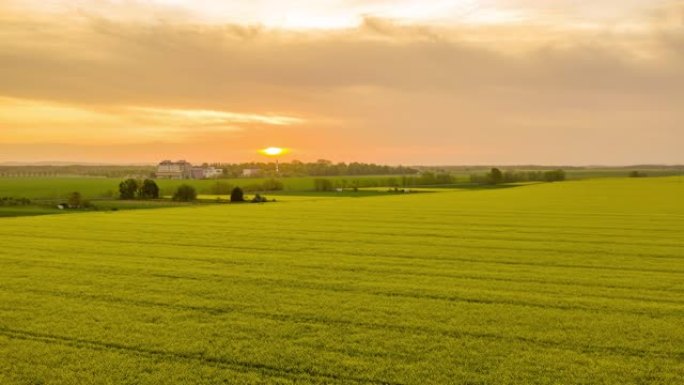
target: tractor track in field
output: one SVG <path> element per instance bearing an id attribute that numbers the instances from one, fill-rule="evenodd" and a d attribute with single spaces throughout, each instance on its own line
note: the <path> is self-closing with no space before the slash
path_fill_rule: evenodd
<path id="1" fill-rule="evenodd" d="M 176 280 L 203 281 L 219 282 L 229 279 L 233 282 L 238 281 L 248 283 L 270 282 L 287 283 L 288 288 L 293 286 L 311 288 L 328 287 L 313 281 L 305 281 L 301 279 L 269 278 L 260 277 L 256 278 L 243 275 L 231 275 L 211 273 L 191 276 L 157 273 L 140 274 L 139 269 L 131 268 L 124 269 L 120 267 L 113 271 L 107 271 L 108 275 L 124 276 L 128 277 L 133 276 L 166 278 Z M 404 276 L 409 278 L 413 276 L 422 276 L 430 278 L 437 277 L 465 280 L 503 282 L 526 284 L 526 283 L 550 286 L 556 285 L 566 287 L 598 287 L 606 289 L 632 289 L 634 287 L 602 285 L 593 284 L 589 285 L 577 284 L 566 282 L 554 282 L 532 279 L 515 279 L 495 277 L 485 277 L 451 274 L 439 274 L 429 273 L 388 271 L 373 269 L 367 269 L 371 272 Z M 545 290 L 530 290 L 506 288 L 504 292 L 512 292 L 524 294 L 543 294 L 568 299 L 589 297 L 599 299 L 610 300 L 614 299 L 642 303 L 656 303 L 674 305 L 684 306 L 684 300 L 680 300 L 656 298 L 641 298 L 632 296 L 585 293 L 570 295 L 561 291 Z M 101 267 L 84 268 L 83 266 L 70 264 L 67 268 L 64 263 L 48 266 L 43 262 L 33 264 L 45 269 L 60 270 L 68 270 L 73 271 L 74 268 L 84 272 L 100 273 L 104 272 Z M 329 268 L 318 266 L 295 266 L 296 268 L 320 271 Z M 661 292 L 671 293 L 682 291 L 674 290 L 646 289 Z M 653 313 L 643 312 L 619 311 L 632 314 L 648 314 L 654 317 Z M 352 267 L 340 269 L 350 272 L 358 272 L 359 268 Z M 603 311 L 607 310 L 603 308 L 580 307 L 585 310 L 593 309 Z M 536 304 L 522 301 L 521 306 L 533 306 Z M 450 295 L 441 295 L 440 298 L 450 298 Z M 391 297 L 398 294 L 385 294 Z M 541 307 L 555 307 L 542 305 Z M 492 290 L 485 287 L 484 290 Z M 468 302 L 466 299 L 461 302 Z M 397 295 L 402 296 L 402 292 Z"/>
<path id="2" fill-rule="evenodd" d="M 416 276 L 432 278 L 448 278 L 461 280 L 488 281 L 527 284 L 536 284 L 548 286 L 563 286 L 581 288 L 595 288 L 625 290 L 632 290 L 636 289 L 661 293 L 684 293 L 684 289 L 645 288 L 632 286 L 583 282 L 557 281 L 529 278 L 513 278 L 493 276 L 485 276 L 473 274 L 455 274 L 440 272 L 424 272 L 412 270 L 385 268 L 333 265 L 335 267 L 303 264 L 289 265 L 296 269 L 300 269 L 335 272 L 344 271 L 352 273 L 361 272 L 373 274 L 378 273 L 411 277 Z M 65 261 L 56 262 L 33 258 L 29 259 L 19 257 L 15 258 L 0 257 L 0 260 L 11 261 L 25 265 L 31 265 L 49 269 L 64 270 L 66 265 L 83 271 L 100 272 L 106 267 L 107 273 L 120 276 L 137 275 L 187 280 L 204 281 L 208 280 L 217 281 L 230 278 L 234 279 L 235 275 L 199 273 L 195 271 L 193 275 L 179 275 L 161 271 L 155 273 L 143 272 L 138 268 L 131 266 L 104 265 L 100 263 L 93 265 L 78 264 Z M 208 258 L 196 258 L 168 257 L 156 255 L 136 255 L 135 259 L 162 259 L 174 261 L 181 261 L 219 263 L 230 266 L 261 266 L 253 261 L 243 261 Z M 684 305 L 684 300 L 677 300 L 628 296 L 581 293 L 575 297 L 588 297 L 608 299 L 620 299 L 634 301 L 659 303 L 680 304 Z M 560 291 L 544 291 L 536 290 L 534 292 L 539 293 L 565 295 Z M 98 251 L 98 254 L 117 256 L 117 253 L 109 253 Z M 523 290 L 515 290 L 519 292 L 530 292 Z"/>
<path id="3" fill-rule="evenodd" d="M 164 308 L 174 311 L 193 311 L 211 315 L 219 315 L 232 313 L 249 314 L 263 318 L 272 319 L 273 315 L 277 313 L 258 311 L 246 311 L 235 305 L 208 306 L 202 305 L 170 303 L 117 296 L 78 292 L 71 292 L 60 290 L 32 289 L 25 289 L 18 291 L 8 288 L 9 291 L 31 293 L 41 296 L 50 296 L 118 305 L 130 305 L 142 307 L 155 307 Z M 333 288 L 312 288 L 318 291 L 349 292 L 373 295 L 419 299 L 429 299 L 442 301 L 470 303 L 488 305 L 504 305 L 524 307 L 532 307 L 540 309 L 551 309 L 585 311 L 592 312 L 611 313 L 636 315 L 657 318 L 651 311 L 638 312 L 616 311 L 612 309 L 590 308 L 574 306 L 559 306 L 540 304 L 531 304 L 524 301 L 504 301 L 467 298 L 454 299 L 428 295 L 423 296 L 407 295 L 403 293 L 369 291 L 364 288 L 351 290 L 337 290 Z M 325 317 L 321 323 L 329 322 L 334 323 L 340 321 Z M 387 324 L 372 323 L 374 327 Z M 679 317 L 675 314 L 668 314 L 667 317 Z M 304 285 L 297 288 L 313 289 Z M 362 322 L 359 326 L 368 325 Z"/>
<path id="4" fill-rule="evenodd" d="M 587 244 L 605 246 L 633 246 L 662 247 L 680 249 L 681 254 L 672 254 L 647 252 L 627 253 L 623 252 L 617 253 L 604 249 L 579 250 L 575 249 L 569 251 L 546 247 L 525 248 L 526 251 L 556 254 L 567 252 L 572 254 L 589 255 L 597 255 L 595 254 L 618 256 L 658 258 L 680 260 L 684 260 L 684 246 L 678 243 L 666 244 L 646 244 L 634 242 L 613 242 L 586 240 L 579 241 L 573 240 L 538 238 L 509 237 L 437 235 L 432 237 L 439 239 L 452 240 L 456 243 L 432 244 L 439 246 L 456 247 L 460 249 L 490 250 L 503 251 L 519 251 L 521 247 L 510 246 L 472 245 L 457 243 L 463 241 L 501 241 L 526 244 L 547 243 L 552 242 L 557 244 L 576 245 Z M 50 235 L 43 238 L 57 240 L 82 241 L 92 241 L 123 244 L 141 244 L 140 240 L 103 238 L 94 236 L 85 238 Z M 203 245 L 195 243 L 170 242 L 166 240 L 154 240 L 148 237 L 144 243 L 149 246 L 160 246 L 165 245 L 185 247 L 208 248 L 222 248 L 231 249 L 236 247 L 232 245 Z M 300 237 L 295 237 L 291 234 L 284 236 L 277 236 L 269 234 L 269 241 L 299 241 L 308 242 L 307 247 L 316 250 L 310 245 L 323 239 L 313 239 L 309 236 L 308 232 Z M 382 242 L 375 239 L 361 240 L 361 243 L 375 246 L 400 247 L 410 242 L 411 236 L 395 235 L 392 237 L 401 238 L 401 242 Z M 325 238 L 325 243 L 356 245 L 358 249 L 359 240 L 350 238 L 344 239 Z M 26 238 L 32 236 L 29 234 L 21 234 L 5 232 L 3 236 Z M 259 247 L 240 247 L 241 249 L 268 250 L 273 250 L 266 246 Z M 349 235 L 359 234 L 350 231 Z M 426 237 L 414 237 L 419 240 Z M 368 235 L 364 231 L 361 235 Z M 374 235 L 383 235 L 381 232 Z"/>
<path id="5" fill-rule="evenodd" d="M 404 383 L 354 376 L 322 372 L 312 368 L 281 367 L 257 362 L 243 361 L 236 359 L 204 355 L 200 353 L 166 351 L 158 349 L 127 345 L 122 343 L 101 341 L 14 329 L 0 326 L 0 334 L 8 338 L 28 340 L 74 347 L 99 351 L 111 351 L 145 356 L 157 359 L 193 361 L 206 365 L 222 367 L 228 369 L 247 373 L 258 372 L 274 377 L 278 377 L 296 380 L 302 377 L 346 383 L 352 382 L 362 384 L 393 385 L 400 385 Z"/>
<path id="6" fill-rule="evenodd" d="M 249 277 L 244 276 L 209 273 L 196 273 L 189 275 L 166 274 L 162 271 L 156 273 L 148 271 L 142 274 L 139 268 L 106 265 L 89 267 L 67 262 L 56 262 L 46 263 L 46 261 L 33 259 L 27 260 L 20 258 L 10 259 L 5 257 L 0 260 L 11 260 L 26 265 L 38 266 L 43 269 L 66 270 L 68 265 L 70 270 L 76 269 L 86 272 L 102 273 L 105 266 L 107 274 L 121 276 L 139 275 L 145 277 L 156 277 L 174 279 L 198 281 L 211 281 L 218 282 L 227 279 L 249 282 L 255 280 Z M 409 277 L 446 278 L 461 280 L 486 281 L 503 282 L 525 284 L 535 284 L 547 286 L 558 286 L 582 288 L 596 288 L 626 290 L 635 289 L 635 287 L 623 285 L 591 284 L 560 281 L 551 281 L 540 279 L 519 279 L 502 277 L 426 272 L 389 269 L 346 267 L 337 266 L 334 270 L 355 273 L 360 271 L 366 273 Z M 684 300 L 636 297 L 632 296 L 583 293 L 570 296 L 561 291 L 545 290 L 514 290 L 507 287 L 506 292 L 512 291 L 520 293 L 537 293 L 576 298 L 589 297 L 601 299 L 615 299 L 638 302 L 684 305 Z M 297 269 L 323 271 L 330 270 L 330 266 L 304 265 L 291 265 Z M 672 289 L 638 288 L 642 290 L 664 293 L 675 293 L 684 292 L 684 290 Z M 225 261 L 230 265 L 258 266 L 249 262 Z M 156 256 L 160 259 L 180 260 L 178 258 L 169 258 Z M 180 259 L 193 261 L 202 259 L 184 259 Z M 296 281 L 301 283 L 301 278 Z M 261 277 L 257 281 L 265 279 Z"/>
<path id="7" fill-rule="evenodd" d="M 506 261 L 488 260 L 450 256 L 428 256 L 406 255 L 398 253 L 379 254 L 375 249 L 365 253 L 333 251 L 335 255 L 359 257 L 381 257 L 401 259 L 433 261 L 450 261 L 534 266 L 585 269 L 647 272 L 677 274 L 684 275 L 684 271 L 674 271 L 670 269 L 652 269 L 624 267 L 553 263 L 537 263 L 526 261 Z M 183 243 L 159 242 L 145 242 L 145 248 L 152 249 L 157 246 L 165 246 L 184 247 L 196 249 L 208 249 L 220 251 L 234 250 L 252 252 L 256 253 L 261 252 L 273 253 L 275 250 L 271 247 L 220 245 L 206 245 Z M 543 252 L 553 254 L 558 254 L 562 253 L 609 256 L 642 258 L 667 259 L 678 261 L 684 261 L 684 255 L 648 254 L 642 254 L 608 253 L 604 251 L 585 250 L 568 252 L 551 249 L 523 249 L 530 252 Z M 71 242 L 75 241 L 120 244 L 140 245 L 139 241 L 135 241 L 89 238 L 56 237 L 51 236 L 43 238 Z M 303 251 L 329 254 L 332 248 L 317 248 L 310 245 L 302 245 L 302 247 L 296 247 L 283 250 L 281 246 L 278 252 L 294 253 Z M 521 251 L 517 247 L 453 245 L 460 249 L 506 251 Z M 331 240 L 325 242 L 353 244 L 353 241 Z M 23 238 L 31 238 L 31 235 L 12 234 L 12 236 Z"/>
<path id="8" fill-rule="evenodd" d="M 684 351 L 670 351 L 652 350 L 620 346 L 614 346 L 579 344 L 569 344 L 565 342 L 515 335 L 506 335 L 488 332 L 478 332 L 458 330 L 438 329 L 415 325 L 406 325 L 338 319 L 311 314 L 296 315 L 281 313 L 274 313 L 259 311 L 245 311 L 240 309 L 199 306 L 171 305 L 152 301 L 132 300 L 117 301 L 103 300 L 105 302 L 130 304 L 135 306 L 168 308 L 172 310 L 188 310 L 199 311 L 212 315 L 233 313 L 267 319 L 274 321 L 299 324 L 306 323 L 329 327 L 333 325 L 348 327 L 355 327 L 373 330 L 386 330 L 404 334 L 432 336 L 454 339 L 472 338 L 477 339 L 485 339 L 493 341 L 511 341 L 536 346 L 547 349 L 565 350 L 583 354 L 607 354 L 632 357 L 656 357 L 675 360 L 684 360 Z M 18 332 L 13 329 L 0 326 L 0 334 L 11 336 L 11 332 Z M 41 333 L 18 331 L 19 334 L 24 333 L 41 335 Z M 71 337 L 56 336 L 57 339 L 71 339 Z M 373 380 L 372 382 L 383 384 L 387 384 L 387 382 Z M 367 379 L 355 379 L 356 382 L 363 382 Z"/>

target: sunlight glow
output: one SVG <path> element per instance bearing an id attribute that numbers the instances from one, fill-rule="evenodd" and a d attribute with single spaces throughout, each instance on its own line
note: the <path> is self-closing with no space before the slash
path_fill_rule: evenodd
<path id="1" fill-rule="evenodd" d="M 258 151 L 261 153 L 268 156 L 278 156 L 284 154 L 286 151 L 286 149 L 278 147 L 269 147 Z"/>

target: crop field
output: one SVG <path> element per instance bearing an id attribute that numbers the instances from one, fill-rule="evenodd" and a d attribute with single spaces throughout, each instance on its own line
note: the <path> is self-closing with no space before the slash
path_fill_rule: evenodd
<path id="1" fill-rule="evenodd" d="M 0 219 L 0 384 L 642 384 L 684 384 L 684 178 L 677 177 L 633 179 L 621 178 L 538 184 L 492 190 L 448 190 L 423 194 L 389 195 L 354 199 L 309 197 L 267 204 L 214 205 Z"/>

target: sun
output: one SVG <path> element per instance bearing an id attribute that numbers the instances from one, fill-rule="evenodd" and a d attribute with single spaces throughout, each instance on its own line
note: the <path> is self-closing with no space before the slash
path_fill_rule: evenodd
<path id="1" fill-rule="evenodd" d="M 258 151 L 261 153 L 268 156 L 278 156 L 283 154 L 287 151 L 283 148 L 277 147 L 269 147 Z"/>

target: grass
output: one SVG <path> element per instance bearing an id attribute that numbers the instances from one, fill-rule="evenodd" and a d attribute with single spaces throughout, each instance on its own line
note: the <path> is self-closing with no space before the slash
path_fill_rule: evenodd
<path id="1" fill-rule="evenodd" d="M 684 183 L 678 178 L 612 179 L 529 185 L 509 189 L 451 190 L 430 194 L 388 195 L 358 199 L 301 197 L 284 203 L 258 205 L 208 205 L 160 209 L 1 219 L 0 233 L 0 384 L 217 384 L 683 384 L 684 378 Z"/>
<path id="2" fill-rule="evenodd" d="M 32 216 L 43 215 L 58 214 L 59 210 L 56 208 L 40 206 L 0 206 L 0 218 L 7 217 Z"/>
<path id="3" fill-rule="evenodd" d="M 77 177 L 18 177 L 16 178 L 0 178 L 0 197 L 24 197 L 32 199 L 43 199 L 47 200 L 64 199 L 72 192 L 78 191 L 86 198 L 90 199 L 99 198 L 114 198 L 118 196 L 118 186 L 122 179 L 111 178 Z M 235 186 L 243 187 L 262 183 L 267 179 L 257 178 L 236 178 L 234 179 L 204 180 L 156 180 L 160 188 L 162 195 L 167 196 L 173 195 L 174 191 L 182 184 L 192 184 L 200 194 L 212 194 L 212 187 L 219 183 L 225 183 Z M 310 191 L 314 189 L 314 177 L 280 178 L 284 185 L 284 193 Z M 350 177 L 328 177 L 333 180 L 344 180 L 350 184 L 355 181 L 361 186 L 368 186 L 377 184 L 385 181 L 389 178 L 398 178 L 391 176 L 360 176 Z"/>

